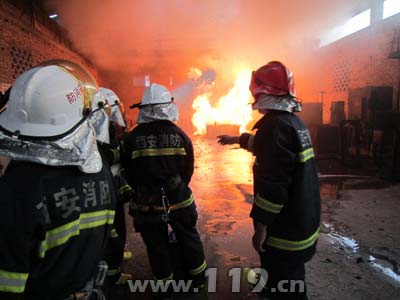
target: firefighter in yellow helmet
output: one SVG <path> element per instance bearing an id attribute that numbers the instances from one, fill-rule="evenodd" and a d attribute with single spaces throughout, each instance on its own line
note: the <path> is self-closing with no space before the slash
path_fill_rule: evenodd
<path id="1" fill-rule="evenodd" d="M 12 159 L 0 181 L 0 206 L 2 213 L 0 220 L 0 299 L 32 299 L 37 300 L 78 299 L 103 299 L 100 287 L 107 269 L 106 265 L 101 261 L 110 228 L 114 219 L 115 192 L 112 182 L 111 172 L 104 166 L 97 147 L 95 133 L 87 118 L 88 109 L 97 88 L 95 81 L 82 67 L 66 61 L 52 61 L 26 71 L 14 82 L 6 109 L 0 115 L 0 155 Z"/>
<path id="2" fill-rule="evenodd" d="M 313 149 L 309 132 L 301 120 L 293 113 L 301 111 L 301 106 L 295 96 L 294 80 L 291 72 L 281 62 L 272 61 L 253 72 L 250 85 L 250 89 L 255 101 L 252 105 L 253 109 L 257 110 L 265 115 L 253 127 L 257 130 L 255 135 L 245 133 L 238 137 L 224 135 L 219 137 L 219 143 L 224 145 L 238 143 L 244 148 L 252 152 L 256 158 L 253 168 L 254 182 L 254 202 L 250 215 L 254 222 L 253 246 L 260 256 L 261 265 L 268 273 L 268 280 L 264 293 L 270 299 L 307 299 L 305 286 L 305 269 L 304 264 L 311 259 L 315 252 L 319 232 L 320 218 L 320 196 L 318 179 Z M 279 289 L 282 280 L 296 280 L 304 283 L 295 292 L 284 292 Z"/>

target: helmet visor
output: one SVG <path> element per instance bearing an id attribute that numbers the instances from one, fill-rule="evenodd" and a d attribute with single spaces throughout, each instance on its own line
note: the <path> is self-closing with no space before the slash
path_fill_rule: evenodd
<path id="1" fill-rule="evenodd" d="M 96 81 L 92 75 L 83 67 L 73 62 L 66 60 L 57 59 L 55 60 L 49 60 L 41 63 L 39 66 L 43 66 L 54 65 L 60 66 L 66 69 L 82 83 L 84 100 L 84 111 L 87 109 L 91 109 L 94 96 L 98 90 L 98 86 Z"/>

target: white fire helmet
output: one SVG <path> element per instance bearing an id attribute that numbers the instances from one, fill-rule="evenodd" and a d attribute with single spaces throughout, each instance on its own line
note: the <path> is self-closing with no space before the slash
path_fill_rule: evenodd
<path id="1" fill-rule="evenodd" d="M 55 65 L 60 66 L 65 69 L 69 72 L 81 82 L 84 88 L 84 101 L 85 109 L 90 107 L 93 100 L 95 94 L 98 90 L 98 86 L 96 81 L 92 75 L 86 69 L 79 65 L 67 60 L 55 59 L 57 60 L 49 60 L 44 62 L 39 65 L 44 66 Z"/>
<path id="2" fill-rule="evenodd" d="M 103 95 L 110 105 L 118 104 L 120 103 L 120 99 L 119 98 L 112 90 L 102 87 L 100 87 L 99 90 L 99 92 Z"/>
<path id="3" fill-rule="evenodd" d="M 94 111 L 101 108 L 105 108 L 109 106 L 109 104 L 105 97 L 104 96 L 99 90 L 94 96 L 92 104 L 92 111 Z"/>
<path id="4" fill-rule="evenodd" d="M 14 82 L 6 109 L 0 115 L 0 156 L 5 156 L 15 160 L 26 161 L 53 166 L 76 166 L 85 173 L 98 173 L 102 167 L 102 160 L 97 148 L 95 133 L 87 118 L 91 108 L 94 95 L 98 88 L 95 80 L 85 69 L 74 63 L 63 60 L 52 60 L 42 64 L 25 72 Z"/>
<path id="5" fill-rule="evenodd" d="M 94 129 L 96 133 L 96 137 L 97 141 L 108 144 L 110 143 L 109 126 L 110 120 L 111 108 L 108 103 L 108 102 L 102 93 L 99 90 L 94 96 L 92 104 L 92 112 L 90 113 L 89 120 Z"/>
<path id="6" fill-rule="evenodd" d="M 7 131 L 18 135 L 34 137 L 50 137 L 62 135 L 72 129 L 84 119 L 85 109 L 85 101 L 88 101 L 84 83 L 81 81 L 65 68 L 58 65 L 49 65 L 36 67 L 25 72 L 14 82 L 11 92 L 7 108 L 0 116 L 0 126 Z"/>
<path id="7" fill-rule="evenodd" d="M 111 107 L 111 112 L 110 121 L 111 121 L 117 124 L 122 127 L 126 127 L 126 126 L 121 109 L 122 103 L 117 95 L 111 90 L 100 86 L 99 91 L 105 98 Z"/>
<path id="8" fill-rule="evenodd" d="M 147 87 L 144 93 L 140 106 L 151 105 L 164 104 L 172 102 L 173 99 L 168 89 L 162 85 L 157 84 L 153 83 L 150 87 Z"/>
<path id="9" fill-rule="evenodd" d="M 137 105 L 140 109 L 140 111 L 137 119 L 137 123 L 140 124 L 148 123 L 161 120 L 167 120 L 172 122 L 176 122 L 179 117 L 179 112 L 177 107 L 173 101 L 171 94 L 167 88 L 161 85 L 157 84 L 153 84 L 145 89 L 141 103 Z"/>

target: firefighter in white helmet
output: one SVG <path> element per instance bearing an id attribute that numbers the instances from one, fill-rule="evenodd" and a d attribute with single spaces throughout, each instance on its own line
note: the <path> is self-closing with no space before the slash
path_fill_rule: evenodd
<path id="1" fill-rule="evenodd" d="M 252 240 L 254 249 L 259 253 L 261 265 L 268 273 L 267 284 L 262 294 L 267 295 L 268 299 L 307 299 L 305 284 L 305 262 L 309 261 L 315 253 L 318 238 L 320 221 L 320 199 L 319 186 L 313 149 L 309 132 L 302 121 L 293 113 L 301 111 L 301 106 L 296 98 L 293 73 L 280 62 L 272 61 L 253 72 L 250 85 L 250 89 L 255 101 L 252 105 L 253 109 L 257 110 L 265 115 L 255 124 L 253 129 L 257 129 L 255 136 L 244 132 L 240 137 L 220 136 L 219 143 L 224 145 L 238 143 L 244 148 L 252 152 L 256 158 L 253 168 L 254 178 L 254 202 L 250 215 L 254 222 L 254 235 Z M 303 287 L 297 287 L 294 291 L 286 292 L 280 290 L 281 282 L 290 280 L 303 283 Z"/>
<path id="2" fill-rule="evenodd" d="M 181 259 L 187 276 L 192 279 L 196 288 L 200 288 L 204 286 L 206 265 L 202 243 L 196 229 L 197 213 L 193 195 L 189 186 L 194 168 L 194 162 L 193 147 L 190 139 L 179 127 L 174 124 L 178 119 L 178 110 L 167 88 L 158 84 L 153 84 L 146 88 L 141 102 L 139 106 L 140 110 L 137 120 L 138 126 L 131 131 L 125 141 L 125 154 L 123 158 L 123 165 L 126 171 L 128 183 L 132 186 L 134 193 L 131 209 L 135 228 L 141 235 L 146 245 L 151 267 L 154 277 L 158 280 L 169 282 L 174 279 L 173 274 L 173 266 L 168 244 L 168 225 L 172 227 L 182 251 Z M 166 293 L 160 293 L 156 295 L 156 299 L 173 299 L 170 290 Z"/>
<path id="3" fill-rule="evenodd" d="M 87 299 L 95 295 L 102 297 L 99 287 L 107 269 L 105 264 L 101 262 L 107 237 L 114 218 L 115 192 L 110 171 L 104 166 L 97 147 L 95 133 L 87 118 L 93 96 L 97 88 L 95 81 L 82 67 L 67 61 L 50 61 L 23 73 L 13 84 L 6 110 L 0 114 L 0 155 L 13 159 L 0 180 L 0 205 L 2 213 L 0 224 L 0 299 L 39 299 L 43 300 L 66 299 Z"/>
<path id="4" fill-rule="evenodd" d="M 106 88 L 100 87 L 99 90 L 104 96 L 111 108 L 109 133 L 110 131 L 110 144 L 113 149 L 117 149 L 120 152 L 123 147 L 123 141 L 127 133 L 127 129 L 124 112 L 124 106 L 122 102 L 115 92 Z M 126 243 L 126 230 L 125 213 L 123 212 L 124 208 L 123 204 L 129 201 L 132 189 L 126 181 L 122 174 L 123 172 L 119 159 L 111 167 L 112 172 L 116 180 L 119 187 L 118 189 L 121 201 L 117 202 L 123 205 L 119 207 L 121 217 L 115 220 L 116 222 L 115 226 L 119 228 L 119 235 L 123 242 Z M 132 258 L 132 252 L 125 248 L 123 255 L 123 260 L 128 260 Z"/>
<path id="5" fill-rule="evenodd" d="M 109 129 L 110 135 L 110 144 L 113 149 L 120 151 L 121 147 L 123 147 L 123 140 L 127 133 L 126 123 L 124 113 L 124 106 L 121 100 L 113 90 L 100 86 L 99 91 L 105 98 L 111 109 L 110 116 L 110 125 Z M 123 177 L 121 165 L 118 157 L 111 167 L 114 176 L 119 186 L 119 190 L 120 198 L 122 198 L 124 203 L 129 200 L 132 189 L 131 188 Z M 118 221 L 119 233 L 125 245 L 126 238 L 125 213 L 123 213 Z M 126 249 L 124 252 L 123 259 L 127 260 L 132 257 L 132 252 Z"/>
<path id="6" fill-rule="evenodd" d="M 111 107 L 111 110 L 110 121 L 116 124 L 121 127 L 126 127 L 126 124 L 120 107 L 124 107 L 119 97 L 115 94 L 115 92 L 111 90 L 106 88 L 101 87 L 100 86 L 99 91 L 104 96 L 108 103 Z"/>
<path id="7" fill-rule="evenodd" d="M 110 238 L 106 249 L 105 258 L 108 265 L 106 285 L 107 291 L 115 284 L 120 285 L 125 283 L 132 278 L 131 274 L 121 272 L 120 266 L 124 257 L 124 250 L 126 239 L 126 230 L 124 205 L 130 197 L 131 189 L 124 179 L 121 176 L 120 172 L 116 173 L 112 172 L 114 177 L 114 183 L 117 194 L 117 200 L 115 208 L 115 215 L 113 227 L 110 233 Z M 98 148 L 103 158 L 103 161 L 111 171 L 117 169 L 112 167 L 119 165 L 120 157 L 120 147 L 111 145 L 111 140 L 114 138 L 110 136 L 111 132 L 110 116 L 112 116 L 112 109 L 116 102 L 112 97 L 116 97 L 115 93 L 110 90 L 101 87 L 95 95 L 92 105 L 92 110 L 89 119 L 96 133 Z"/>
<path id="8" fill-rule="evenodd" d="M 0 92 L 0 113 L 4 111 L 6 107 L 6 105 L 8 101 L 11 88 L 8 88 L 6 92 L 4 94 Z M 10 161 L 10 158 L 2 156 L 0 156 L 0 176 L 2 176 L 6 169 Z"/>

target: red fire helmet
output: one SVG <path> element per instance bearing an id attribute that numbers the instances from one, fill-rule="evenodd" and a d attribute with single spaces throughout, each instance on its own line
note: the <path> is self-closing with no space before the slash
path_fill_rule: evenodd
<path id="1" fill-rule="evenodd" d="M 271 61 L 257 70 L 252 72 L 252 76 L 251 81 L 249 88 L 252 94 L 255 99 L 261 94 L 274 95 L 278 96 L 289 95 L 295 97 L 295 91 L 294 80 L 292 72 L 284 66 L 281 62 L 277 61 Z"/>

